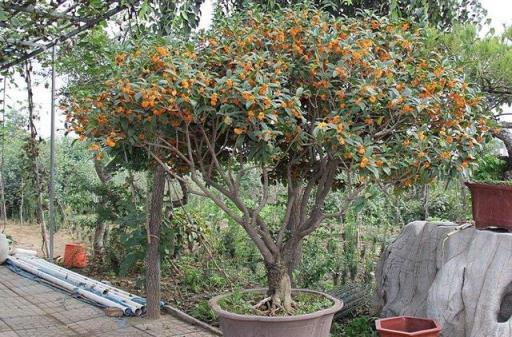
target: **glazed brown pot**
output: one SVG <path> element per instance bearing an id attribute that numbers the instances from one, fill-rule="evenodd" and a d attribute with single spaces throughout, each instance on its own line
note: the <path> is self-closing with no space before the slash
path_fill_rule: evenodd
<path id="1" fill-rule="evenodd" d="M 333 306 L 327 309 L 308 314 L 292 316 L 278 316 L 274 317 L 250 315 L 243 315 L 232 313 L 222 309 L 218 303 L 222 299 L 231 294 L 225 294 L 214 297 L 209 302 L 209 304 L 219 318 L 221 329 L 224 337 L 329 337 L 330 330 L 334 314 L 342 308 L 343 304 L 340 300 L 323 293 L 310 290 L 296 289 L 291 293 L 304 292 L 322 295 L 333 301 Z M 246 292 L 259 292 L 265 295 L 266 289 L 251 289 Z"/>
<path id="2" fill-rule="evenodd" d="M 480 229 L 495 228 L 499 228 L 508 230 L 512 230 L 512 185 L 507 185 L 474 183 L 466 182 L 466 184 L 470 189 L 472 197 L 472 210 L 476 228 Z"/>
<path id="3" fill-rule="evenodd" d="M 376 327 L 380 337 L 406 337 L 410 336 L 421 337 L 440 337 L 441 328 L 437 322 L 431 319 L 403 316 L 389 318 L 376 320 Z"/>

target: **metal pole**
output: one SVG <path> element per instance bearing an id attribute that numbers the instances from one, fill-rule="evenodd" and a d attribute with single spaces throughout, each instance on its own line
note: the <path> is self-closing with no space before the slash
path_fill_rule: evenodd
<path id="1" fill-rule="evenodd" d="M 50 253 L 49 259 L 52 261 L 54 257 L 54 243 L 55 221 L 55 175 L 55 45 L 52 48 L 52 66 L 51 70 L 52 74 L 51 97 L 51 123 L 50 146 L 50 168 L 49 191 L 49 255 Z"/>
<path id="2" fill-rule="evenodd" d="M 5 123 L 6 103 L 7 75 L 4 76 L 3 98 L 2 121 L 2 136 L 1 141 L 2 141 L 0 169 L 0 184 L 1 192 L 0 190 L 1 197 L 1 201 L 3 226 L 2 233 L 5 231 L 7 225 L 6 208 L 5 198 L 4 179 L 4 171 L 5 149 Z"/>

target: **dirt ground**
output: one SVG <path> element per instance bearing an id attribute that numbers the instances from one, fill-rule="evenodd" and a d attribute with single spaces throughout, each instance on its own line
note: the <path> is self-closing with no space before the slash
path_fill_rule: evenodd
<path id="1" fill-rule="evenodd" d="M 38 251 L 38 255 L 42 255 L 41 247 L 42 241 L 40 229 L 38 225 L 27 224 L 21 225 L 17 223 L 13 223 L 9 222 L 6 227 L 4 233 L 14 241 L 15 247 L 26 249 L 34 250 Z M 61 230 L 54 235 L 54 247 L 55 257 L 62 256 L 64 252 L 65 243 L 75 242 L 72 237 L 71 234 L 64 230 Z"/>

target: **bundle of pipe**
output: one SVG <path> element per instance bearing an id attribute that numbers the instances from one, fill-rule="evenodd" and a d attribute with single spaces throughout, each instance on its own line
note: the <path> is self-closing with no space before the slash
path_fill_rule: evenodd
<path id="1" fill-rule="evenodd" d="M 7 238 L 5 234 L 0 233 L 0 264 L 2 264 L 8 258 L 9 252 L 9 246 Z"/>
<path id="2" fill-rule="evenodd" d="M 115 307 L 121 309 L 126 316 L 138 315 L 145 313 L 145 299 L 109 285 L 84 276 L 33 256 L 16 255 L 7 257 L 7 263 L 12 265 L 37 276 L 67 291 L 77 294 L 102 306 L 109 307 Z"/>

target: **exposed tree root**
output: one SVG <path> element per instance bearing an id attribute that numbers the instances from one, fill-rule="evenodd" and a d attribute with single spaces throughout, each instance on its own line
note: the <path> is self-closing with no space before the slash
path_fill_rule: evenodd
<path id="1" fill-rule="evenodd" d="M 279 296 L 273 295 L 275 296 L 270 296 L 265 298 L 252 307 L 255 309 L 263 313 L 268 316 L 275 316 L 279 313 L 282 312 L 288 315 L 292 315 L 295 311 L 298 305 L 296 302 L 291 299 L 291 297 L 287 300 L 282 301 Z"/>
<path id="2" fill-rule="evenodd" d="M 262 300 L 252 307 L 255 309 L 260 310 L 263 306 L 268 304 L 271 301 L 272 297 L 271 296 L 267 297 Z"/>

